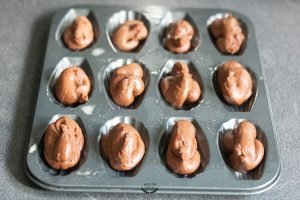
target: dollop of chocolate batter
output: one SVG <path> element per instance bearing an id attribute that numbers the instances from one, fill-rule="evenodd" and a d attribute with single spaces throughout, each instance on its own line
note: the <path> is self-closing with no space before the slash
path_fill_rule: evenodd
<path id="1" fill-rule="evenodd" d="M 110 81 L 110 93 L 112 98 L 114 102 L 120 106 L 124 106 L 125 107 L 129 106 L 134 102 L 135 98 L 136 97 L 142 94 L 145 88 L 145 86 L 143 80 L 143 75 L 144 75 L 142 67 L 139 64 L 135 63 L 131 63 L 118 68 L 113 71 L 112 77 Z"/>
<path id="2" fill-rule="evenodd" d="M 168 147 L 166 157 L 166 162 L 168 166 L 171 170 L 177 174 L 184 175 L 192 174 L 199 168 L 201 160 L 199 151 L 197 150 L 196 129 L 190 121 L 186 120 L 180 120 L 175 123 L 172 129 L 172 133 Z"/>
<path id="3" fill-rule="evenodd" d="M 89 97 L 89 93 L 91 89 L 91 85 L 90 80 L 84 71 L 84 70 L 79 67 L 75 66 L 73 67 L 69 67 L 64 70 L 60 75 L 55 84 L 55 93 L 58 100 L 65 105 L 69 106 L 72 105 L 79 104 L 87 102 Z"/>
<path id="4" fill-rule="evenodd" d="M 70 26 L 66 28 L 63 35 L 63 39 L 68 48 L 72 50 L 81 50 L 91 45 L 94 40 L 94 34 L 93 27 L 89 19 L 85 16 L 77 16 Z"/>
<path id="5" fill-rule="evenodd" d="M 243 121 L 233 130 L 230 131 L 225 134 L 223 140 L 223 144 L 225 149 L 229 154 L 229 159 L 233 168 L 240 172 L 246 172 L 252 170 L 259 165 L 263 158 L 264 154 L 264 147 L 262 143 L 256 138 L 256 130 L 255 126 L 251 123 L 247 121 Z"/>
<path id="6" fill-rule="evenodd" d="M 84 137 L 81 129 L 77 123 L 72 119 L 66 116 L 63 116 L 53 123 L 48 126 L 45 133 L 43 143 L 44 141 L 44 155 L 45 159 L 50 166 L 54 169 L 59 170 L 66 170 L 71 168 L 79 162 L 83 148 L 84 144 Z"/>
<path id="7" fill-rule="evenodd" d="M 112 40 L 114 44 L 119 50 L 124 51 L 126 52 L 131 51 L 138 47 L 139 43 L 146 39 L 148 35 L 148 31 L 146 27 L 142 21 L 138 20 L 129 20 L 119 26 L 114 32 L 113 35 Z"/>
<path id="8" fill-rule="evenodd" d="M 170 51 L 174 53 L 185 53 L 190 50 L 191 46 L 191 41 L 194 35 L 194 29 L 190 23 L 188 21 L 184 20 L 180 20 L 175 22 L 174 22 L 169 25 L 166 30 L 165 39 L 165 47 Z"/>
<path id="9" fill-rule="evenodd" d="M 245 40 L 245 36 L 242 29 L 239 20 L 231 15 L 229 15 L 229 16 L 222 19 L 218 19 L 213 22 L 210 26 L 210 30 L 216 42 L 216 44 L 219 50 L 220 51 L 225 54 L 233 54 L 237 53 L 240 49 L 242 45 Z"/>
<path id="10" fill-rule="evenodd" d="M 104 155 L 113 169 L 120 171 L 127 171 L 132 169 L 137 166 L 142 159 L 145 153 L 145 146 L 143 141 L 140 135 L 136 129 L 130 125 L 123 123 L 119 123 L 111 129 L 109 133 L 102 139 L 102 148 Z"/>
<path id="11" fill-rule="evenodd" d="M 192 78 L 192 74 L 190 74 L 189 69 L 186 63 L 182 62 L 176 62 L 173 67 L 170 75 L 163 78 L 160 82 L 160 88 L 163 95 L 166 101 L 173 106 L 177 108 L 181 108 L 185 103 L 189 104 L 195 102 L 199 100 L 201 94 L 201 90 L 199 85 L 197 81 L 196 81 Z"/>
<path id="12" fill-rule="evenodd" d="M 236 61 L 227 61 L 218 69 L 217 74 L 218 82 L 222 95 L 227 103 L 238 106 L 242 104 L 249 99 L 252 94 L 252 80 L 251 76 L 247 70 L 239 63 Z"/>

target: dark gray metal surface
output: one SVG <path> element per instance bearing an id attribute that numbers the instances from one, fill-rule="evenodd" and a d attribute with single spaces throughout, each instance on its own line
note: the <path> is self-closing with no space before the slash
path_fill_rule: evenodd
<path id="1" fill-rule="evenodd" d="M 0 59 L 2 63 L 0 70 L 0 96 L 1 100 L 0 115 L 0 130 L 1 134 L 0 147 L 0 178 L 1 182 L 0 193 L 2 199 L 149 199 L 264 199 L 300 199 L 300 173 L 299 168 L 300 160 L 297 156 L 300 150 L 300 124 L 300 100 L 299 95 L 300 87 L 299 83 L 300 71 L 299 64 L 300 53 L 299 49 L 300 43 L 300 29 L 295 20 L 299 18 L 300 2 L 295 0 L 253 1 L 226 1 L 222 0 L 206 1 L 185 1 L 167 0 L 163 2 L 155 0 L 151 1 L 141 1 L 131 0 L 124 2 L 110 0 L 108 1 L 88 0 L 84 3 L 115 5 L 149 5 L 154 4 L 166 6 L 205 8 L 218 8 L 231 9 L 241 12 L 251 19 L 254 24 L 262 67 L 265 72 L 265 77 L 270 93 L 270 103 L 273 111 L 274 123 L 278 142 L 282 174 L 277 184 L 267 192 L 252 196 L 221 196 L 162 194 L 123 194 L 101 193 L 77 193 L 45 191 L 34 185 L 27 177 L 23 168 L 27 152 L 28 144 L 41 72 L 48 33 L 52 17 L 60 8 L 73 5 L 74 1 L 69 0 L 53 1 L 43 1 L 29 0 L 25 2 L 20 0 L 13 0 L 9 1 L 2 1 L 0 7 L 0 52 Z"/>
<path id="2" fill-rule="evenodd" d="M 143 193 L 142 187 L 148 184 L 154 184 L 158 189 L 155 193 L 228 194 L 249 194 L 262 192 L 274 185 L 278 179 L 280 167 L 265 86 L 253 26 L 249 19 L 242 15 L 233 11 L 213 9 L 201 9 L 169 8 L 153 6 L 133 7 L 103 6 L 80 6 L 61 10 L 54 16 L 49 33 L 44 65 L 42 71 L 40 85 L 26 162 L 29 176 L 37 184 L 47 189 L 65 191 L 84 191 L 129 193 L 136 192 Z M 201 150 L 211 154 L 200 153 L 207 156 L 207 164 L 201 173 L 194 177 L 179 178 L 167 170 L 158 151 L 165 124 L 173 117 L 187 117 L 199 124 L 210 148 Z M 70 115 L 81 120 L 87 136 L 88 154 L 84 163 L 77 169 L 67 175 L 58 175 L 43 162 L 41 144 L 44 131 L 49 123 L 57 119 L 58 115 Z M 143 123 L 148 132 L 149 140 L 148 152 L 141 166 L 135 176 L 124 176 L 111 170 L 100 155 L 98 142 L 101 127 L 114 125 L 119 121 L 138 123 Z M 263 130 L 267 142 L 263 142 L 266 150 L 264 162 L 252 174 L 247 176 L 237 175 L 230 170 L 224 161 L 220 153 L 218 140 L 221 125 L 231 119 L 246 119 L 251 121 Z M 253 107 L 250 112 L 234 112 L 227 110 L 217 96 L 213 84 L 212 78 L 216 66 L 223 62 L 232 59 L 236 60 L 249 67 L 256 77 L 257 92 Z M 200 105 L 189 110 L 176 110 L 166 104 L 161 96 L 158 86 L 163 73 L 171 69 L 174 60 L 184 60 L 194 66 L 194 70 L 198 72 L 202 78 L 202 87 L 205 92 Z M 106 90 L 105 83 L 107 72 L 129 61 L 119 59 L 133 59 L 143 63 L 149 72 L 148 87 L 139 106 L 134 109 L 126 109 L 116 106 L 111 100 Z M 72 65 L 81 65 L 89 71 L 94 83 L 93 92 L 88 102 L 76 107 L 64 107 L 53 98 L 51 86 L 58 75 L 64 68 Z M 228 56 L 220 54 L 213 44 L 209 36 L 207 25 L 211 17 L 230 12 L 247 25 L 248 36 L 246 48 L 241 55 Z M 133 53 L 114 52 L 108 39 L 112 25 L 110 17 L 121 10 L 125 10 L 117 21 L 123 21 L 139 15 L 134 14 L 131 10 L 142 13 L 150 21 L 150 31 L 149 36 L 143 47 L 139 52 Z M 166 22 L 166 18 L 177 20 L 183 18 L 192 19 L 199 31 L 200 39 L 200 46 L 195 50 L 185 54 L 173 54 L 164 49 L 161 43 L 162 22 Z M 95 44 L 83 51 L 77 52 L 71 51 L 63 46 L 61 39 L 62 29 L 78 15 L 85 15 L 94 16 L 94 21 L 99 27 L 99 37 Z M 109 121 L 117 116 L 117 120 Z"/>

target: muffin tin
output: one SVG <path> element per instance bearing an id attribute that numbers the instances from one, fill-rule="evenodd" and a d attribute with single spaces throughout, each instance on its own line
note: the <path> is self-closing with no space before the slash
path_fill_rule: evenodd
<path id="1" fill-rule="evenodd" d="M 169 8 L 156 6 L 128 7 L 114 6 L 95 6 L 91 5 L 66 8 L 59 11 L 53 18 L 50 30 L 32 129 L 26 161 L 26 171 L 31 180 L 41 187 L 52 190 L 65 191 L 117 192 L 124 193 L 173 193 L 214 194 L 250 194 L 262 192 L 268 189 L 277 182 L 280 172 L 280 167 L 275 136 L 272 124 L 272 118 L 268 102 L 268 96 L 260 63 L 253 25 L 248 18 L 234 11 L 215 9 Z M 70 170 L 60 171 L 51 169 L 43 158 L 43 137 L 46 127 L 62 115 L 70 116 L 81 126 L 85 137 L 85 147 L 79 164 Z M 131 124 L 139 130 L 146 147 L 146 153 L 141 163 L 135 168 L 128 172 L 119 172 L 112 169 L 103 158 L 99 146 L 100 139 L 113 126 L 119 122 L 125 122 Z M 246 173 L 238 173 L 231 168 L 222 146 L 222 137 L 226 131 L 234 128 L 244 118 L 257 125 L 258 139 L 262 141 L 265 147 L 265 155 L 261 164 L 253 171 Z M 187 176 L 179 176 L 173 173 L 167 168 L 164 158 L 171 130 L 175 122 L 181 119 L 190 119 L 197 129 L 196 136 L 201 155 L 201 166 L 194 174 Z M 194 78 L 199 82 L 203 93 L 199 101 L 193 105 L 179 109 L 175 109 L 166 103 L 160 92 L 159 82 L 170 70 L 173 63 L 180 60 L 188 63 Z M 238 61 L 250 71 L 255 84 L 253 97 L 241 107 L 235 107 L 227 104 L 220 98 L 215 76 L 218 66 L 224 62 L 233 59 Z M 135 61 L 143 66 L 145 74 L 144 80 L 146 84 L 145 91 L 141 97 L 137 98 L 133 105 L 127 108 L 119 107 L 112 101 L 107 87 L 109 78 L 113 69 L 122 65 Z M 53 92 L 54 83 L 62 70 L 67 66 L 80 65 L 92 81 L 92 91 L 88 102 L 74 107 L 66 107 L 57 101 Z M 230 12 L 240 20 L 247 34 L 247 41 L 241 52 L 236 55 L 223 55 L 216 48 L 209 34 L 208 27 L 214 19 L 222 17 Z M 149 35 L 146 41 L 134 52 L 126 53 L 118 51 L 111 42 L 110 38 L 112 30 L 127 19 L 139 19 L 144 21 L 149 31 Z M 185 54 L 173 54 L 165 49 L 162 42 L 165 27 L 171 22 L 179 19 L 187 19 L 196 29 L 197 34 L 193 40 L 193 49 Z M 80 51 L 70 51 L 64 44 L 61 38 L 63 31 L 77 15 L 86 15 L 92 22 L 96 36 L 96 40 L 90 47 Z"/>

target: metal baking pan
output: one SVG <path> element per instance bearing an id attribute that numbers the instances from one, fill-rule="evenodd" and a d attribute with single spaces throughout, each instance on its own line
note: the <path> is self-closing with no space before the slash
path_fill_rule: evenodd
<path id="1" fill-rule="evenodd" d="M 152 193 L 235 194 L 252 194 L 265 191 L 271 187 L 277 182 L 280 172 L 280 166 L 274 130 L 272 124 L 272 115 L 268 102 L 268 95 L 260 62 L 253 24 L 248 18 L 237 12 L 229 10 L 213 9 L 171 8 L 155 6 L 146 6 L 136 7 L 81 5 L 60 10 L 53 18 L 49 35 L 44 63 L 43 67 L 28 152 L 26 159 L 26 171 L 31 180 L 43 188 L 51 190 L 62 191 L 139 193 Z M 86 143 L 79 166 L 67 171 L 57 171 L 50 168 L 44 161 L 42 138 L 47 125 L 62 115 L 68 115 L 77 121 L 83 130 Z M 119 122 L 128 122 L 137 128 L 143 137 L 146 147 L 146 153 L 142 163 L 131 172 L 119 172 L 111 169 L 103 158 L 99 149 L 99 142 L 102 134 L 106 134 L 109 128 Z M 253 171 L 243 174 L 233 171 L 229 166 L 220 141 L 225 131 L 232 128 L 243 119 L 247 119 L 256 125 L 258 132 L 258 137 L 263 143 L 265 147 L 265 154 L 263 162 Z M 164 154 L 171 128 L 175 121 L 180 119 L 188 119 L 192 121 L 197 129 L 197 139 L 200 146 L 202 162 L 198 171 L 191 176 L 181 177 L 174 174 L 166 166 L 164 160 Z M 178 60 L 182 60 L 188 63 L 194 75 L 200 83 L 203 93 L 201 99 L 196 105 L 179 110 L 170 107 L 164 100 L 160 93 L 158 85 L 160 78 L 170 71 L 171 64 Z M 237 60 L 249 69 L 254 80 L 254 96 L 241 107 L 235 107 L 224 104 L 215 85 L 215 69 L 226 60 Z M 142 64 L 146 73 L 147 86 L 143 95 L 129 109 L 122 108 L 113 103 L 107 91 L 107 81 L 112 70 L 121 64 L 136 61 Z M 78 65 L 82 67 L 92 80 L 93 88 L 89 101 L 76 107 L 65 107 L 56 100 L 52 92 L 55 81 L 62 70 L 70 65 Z M 230 56 L 219 53 L 210 37 L 208 26 L 214 19 L 221 17 L 230 12 L 241 21 L 248 40 L 239 54 Z M 126 53 L 117 51 L 110 39 L 111 32 L 119 24 L 127 19 L 139 19 L 144 21 L 149 31 L 148 39 L 136 52 Z M 173 54 L 164 49 L 162 42 L 163 29 L 171 22 L 183 18 L 191 22 L 197 30 L 193 51 L 183 54 Z M 82 51 L 75 52 L 66 48 L 61 40 L 61 36 L 66 26 L 78 15 L 86 15 L 92 21 L 97 38 L 92 46 Z"/>

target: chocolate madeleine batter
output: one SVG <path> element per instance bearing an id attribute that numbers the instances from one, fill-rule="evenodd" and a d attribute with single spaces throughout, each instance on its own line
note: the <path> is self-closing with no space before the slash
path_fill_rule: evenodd
<path id="1" fill-rule="evenodd" d="M 199 84 L 193 79 L 191 74 L 189 73 L 189 69 L 187 65 L 183 62 L 176 62 L 173 67 L 172 71 L 170 75 L 163 78 L 160 82 L 160 87 L 162 94 L 167 102 L 173 106 L 177 108 L 181 108 L 185 103 L 189 104 L 195 102 L 199 100 L 201 94 L 201 90 Z"/>
<path id="2" fill-rule="evenodd" d="M 191 46 L 191 41 L 194 35 L 194 30 L 192 26 L 188 21 L 184 20 L 180 20 L 175 22 L 174 22 L 169 25 L 166 30 L 165 39 L 165 47 L 170 51 L 174 53 L 185 53 L 190 50 Z"/>
<path id="3" fill-rule="evenodd" d="M 138 20 L 129 20 L 122 24 L 114 31 L 113 35 L 112 40 L 114 44 L 119 50 L 124 51 L 131 51 L 135 49 L 140 43 L 141 42 L 146 39 L 148 35 L 148 31 L 146 27 L 142 21 Z"/>
<path id="4" fill-rule="evenodd" d="M 45 159 L 50 166 L 54 169 L 59 170 L 66 170 L 74 166 L 79 162 L 84 144 L 84 137 L 81 129 L 76 122 L 67 116 L 63 116 L 53 123 L 49 125 L 45 133 L 44 138 L 44 155 Z"/>
<path id="5" fill-rule="evenodd" d="M 135 97 L 136 97 L 142 94 L 144 90 L 143 74 L 143 70 L 141 66 L 139 64 L 135 63 L 131 63 L 118 68 L 113 71 L 113 73 L 112 77 L 110 81 L 110 93 L 112 98 L 114 102 L 120 106 L 122 106 L 126 107 L 131 105 L 134 101 Z"/>
<path id="6" fill-rule="evenodd" d="M 226 54 L 233 54 L 237 53 L 240 49 L 242 45 L 245 40 L 245 35 L 244 37 L 243 31 L 239 22 L 238 19 L 230 15 L 230 16 L 224 18 L 215 20 L 210 26 L 210 30 L 214 38 L 219 51 Z"/>
<path id="7" fill-rule="evenodd" d="M 74 66 L 75 67 L 70 67 L 65 69 L 60 75 L 56 82 L 55 87 L 55 93 L 58 100 L 62 103 L 67 106 L 72 105 L 84 103 L 88 100 L 88 96 L 91 88 L 91 84 L 89 79 L 85 72 L 80 67 Z"/>
<path id="8" fill-rule="evenodd" d="M 72 49 L 73 50 L 81 50 L 89 46 L 94 40 L 94 33 L 92 24 L 86 16 L 77 16 L 70 26 L 66 28 L 63 35 L 63 39 L 68 48 Z"/>
<path id="9" fill-rule="evenodd" d="M 123 123 L 119 123 L 111 129 L 108 135 L 104 136 L 101 143 L 103 152 L 111 167 L 116 170 L 121 171 L 127 171 L 132 169 L 137 166 L 142 159 L 145 153 L 145 146 L 142 139 L 141 139 L 140 135 L 136 129 L 130 125 Z"/>
<path id="10" fill-rule="evenodd" d="M 192 174 L 194 172 L 199 168 L 201 160 L 199 151 L 197 149 L 197 141 L 195 137 L 196 132 L 195 128 L 191 122 L 187 120 L 180 120 L 175 123 L 172 129 L 172 133 L 170 141 L 168 147 L 166 157 L 166 162 L 169 168 L 177 174 L 184 175 Z"/>
<path id="11" fill-rule="evenodd" d="M 226 102 L 233 105 L 238 106 L 242 104 L 249 99 L 249 98 L 252 94 L 252 80 L 251 76 L 247 70 L 239 63 L 236 61 L 227 61 L 218 69 L 217 74 L 218 82 L 222 95 Z"/>
<path id="12" fill-rule="evenodd" d="M 227 132 L 224 136 L 223 140 L 223 144 L 225 149 L 229 154 L 229 159 L 233 168 L 240 172 L 246 172 L 252 170 L 259 165 L 263 158 L 264 154 L 264 146 L 260 141 L 256 139 L 256 130 L 255 126 L 251 123 L 247 121 L 242 121 L 234 130 Z"/>

